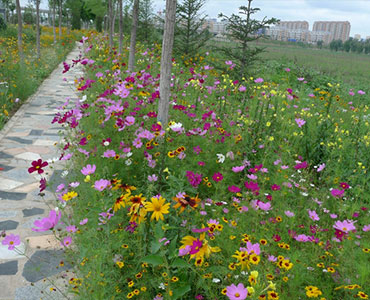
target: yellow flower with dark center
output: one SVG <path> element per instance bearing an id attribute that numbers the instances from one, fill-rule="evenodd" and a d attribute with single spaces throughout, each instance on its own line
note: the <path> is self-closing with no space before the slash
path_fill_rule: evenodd
<path id="1" fill-rule="evenodd" d="M 124 263 L 120 261 L 117 261 L 116 263 L 120 269 L 121 268 L 124 266 Z"/>
<path id="2" fill-rule="evenodd" d="M 164 204 L 166 200 L 162 197 L 158 198 L 153 198 L 155 197 L 151 198 L 151 202 L 147 202 L 145 205 L 145 207 L 148 212 L 152 211 L 153 212 L 151 218 L 152 221 L 155 217 L 157 222 L 159 219 L 164 220 L 163 214 L 168 214 L 169 212 L 168 210 L 170 206 L 170 203 L 168 203 Z"/>
<path id="3" fill-rule="evenodd" d="M 364 299 L 369 299 L 368 295 L 361 291 L 359 291 L 357 295 L 359 298 Z"/>
<path id="4" fill-rule="evenodd" d="M 268 294 L 267 299 L 270 300 L 278 300 L 279 298 L 279 296 L 277 292 L 273 291 L 268 291 Z"/>

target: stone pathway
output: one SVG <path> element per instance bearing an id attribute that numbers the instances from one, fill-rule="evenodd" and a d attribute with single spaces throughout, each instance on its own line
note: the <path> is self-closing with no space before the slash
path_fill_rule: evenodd
<path id="1" fill-rule="evenodd" d="M 55 145 L 60 139 L 58 132 L 63 128 L 57 124 L 51 124 L 56 108 L 64 103 L 67 97 L 76 98 L 73 86 L 74 78 L 82 75 L 80 70 L 73 68 L 66 74 L 62 74 L 63 66 L 62 63 L 44 82 L 35 94 L 25 103 L 0 132 L 0 233 L 4 230 L 9 234 L 19 234 L 23 243 L 17 249 L 25 250 L 28 257 L 31 257 L 31 261 L 0 244 L 0 300 L 28 300 L 51 299 L 64 299 L 57 291 L 53 291 L 49 281 L 42 280 L 47 276 L 58 281 L 58 285 L 64 285 L 60 278 L 66 278 L 68 284 L 69 277 L 66 265 L 62 263 L 64 255 L 59 242 L 55 240 L 50 231 L 46 232 L 33 232 L 31 229 L 35 220 L 49 215 L 49 210 L 54 208 L 55 197 L 51 190 L 46 190 L 43 198 L 39 195 L 39 185 L 40 175 L 29 174 L 28 169 L 34 159 L 51 160 L 59 157 L 58 149 Z M 62 166 L 59 162 L 45 168 L 46 174 L 41 174 L 50 181 L 56 180 L 61 173 Z M 68 56 L 66 60 L 69 63 L 78 56 L 80 50 L 76 47 Z"/>

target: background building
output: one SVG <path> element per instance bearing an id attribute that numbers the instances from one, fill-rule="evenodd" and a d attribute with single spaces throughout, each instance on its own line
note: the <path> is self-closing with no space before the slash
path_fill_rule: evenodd
<path id="1" fill-rule="evenodd" d="M 290 30 L 309 30 L 309 23 L 306 21 L 281 21 L 275 26 L 279 27 L 283 27 Z"/>
<path id="2" fill-rule="evenodd" d="M 349 39 L 349 37 L 351 26 L 349 22 L 347 21 L 315 21 L 313 27 L 313 32 L 319 31 L 330 32 L 332 35 L 333 40 L 341 40 L 344 42 Z"/>

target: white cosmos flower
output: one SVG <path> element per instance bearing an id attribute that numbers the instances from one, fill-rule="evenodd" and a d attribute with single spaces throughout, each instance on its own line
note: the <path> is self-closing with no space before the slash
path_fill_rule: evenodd
<path id="1" fill-rule="evenodd" d="M 219 163 L 223 163 L 225 160 L 225 156 L 222 154 L 216 154 L 217 156 L 217 162 Z"/>

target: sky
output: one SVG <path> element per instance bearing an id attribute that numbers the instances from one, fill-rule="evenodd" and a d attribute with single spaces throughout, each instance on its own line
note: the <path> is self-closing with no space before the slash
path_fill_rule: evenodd
<path id="1" fill-rule="evenodd" d="M 254 0 L 251 7 L 257 7 L 261 9 L 259 13 L 255 15 L 255 19 L 262 19 L 265 15 L 269 18 L 274 17 L 284 21 L 308 21 L 311 31 L 314 21 L 349 21 L 351 24 L 350 36 L 354 36 L 354 34 L 361 34 L 362 39 L 370 35 L 370 0 Z M 213 18 L 218 16 L 221 12 L 229 17 L 233 13 L 237 13 L 240 6 L 248 4 L 247 0 L 206 0 L 206 4 L 204 7 L 204 11 L 208 16 Z M 165 8 L 165 0 L 152 0 L 157 10 Z"/>
<path id="2" fill-rule="evenodd" d="M 277 18 L 283 21 L 308 21 L 311 31 L 314 21 L 349 21 L 351 25 L 350 37 L 356 34 L 360 34 L 362 38 L 370 35 L 370 0 L 254 0 L 251 7 L 257 7 L 261 9 L 259 13 L 255 15 L 255 19 L 262 19 L 264 16 Z M 237 13 L 240 6 L 247 4 L 247 0 L 206 0 L 206 4 L 203 9 L 204 13 L 213 18 L 217 17 L 220 12 L 228 16 L 233 13 Z M 165 6 L 165 0 L 152 0 L 156 11 L 163 9 Z M 47 0 L 42 0 L 41 8 L 46 8 Z M 27 4 L 29 0 L 21 0 L 21 5 Z"/>

